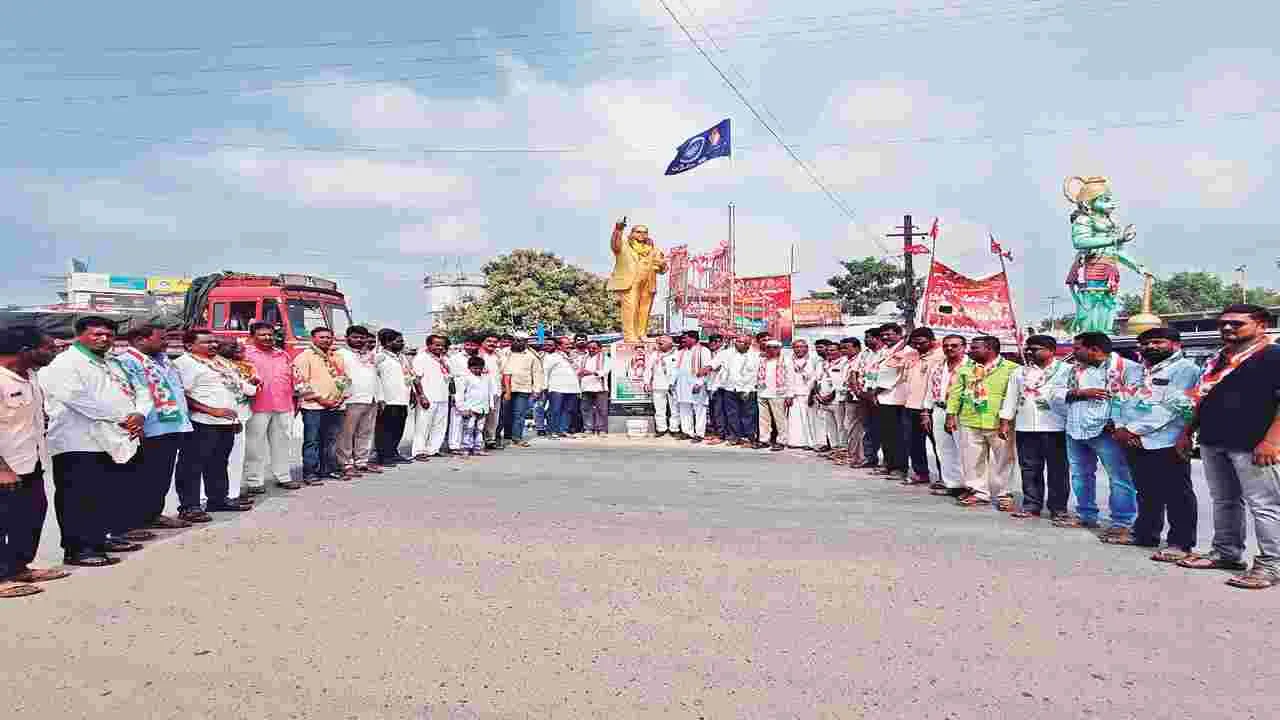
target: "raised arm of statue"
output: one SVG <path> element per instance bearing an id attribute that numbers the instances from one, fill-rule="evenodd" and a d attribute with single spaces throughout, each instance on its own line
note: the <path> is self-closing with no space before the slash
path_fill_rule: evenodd
<path id="1" fill-rule="evenodd" d="M 622 249 L 623 235 L 626 225 L 626 219 L 625 217 L 615 224 L 611 240 L 611 245 L 612 253 L 616 255 L 620 253 Z"/>

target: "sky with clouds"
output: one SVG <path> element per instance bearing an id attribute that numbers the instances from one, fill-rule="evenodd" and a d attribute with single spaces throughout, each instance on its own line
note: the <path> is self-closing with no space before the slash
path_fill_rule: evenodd
<path id="1" fill-rule="evenodd" d="M 421 276 L 452 266 L 475 271 L 491 255 L 520 247 L 546 248 L 598 272 L 609 270 L 608 233 L 618 215 L 648 224 L 659 245 L 709 249 L 725 237 L 726 204 L 737 206 L 740 275 L 784 271 L 791 246 L 796 247 L 798 291 L 821 289 L 841 258 L 884 254 L 903 213 L 942 220 L 939 258 L 978 276 L 999 269 L 985 248 L 989 231 L 1016 254 L 1010 277 L 1021 317 L 1042 317 L 1048 296 L 1059 295 L 1071 254 L 1062 180 L 1067 175 L 1108 175 L 1121 205 L 1120 220 L 1138 225 L 1137 253 L 1157 274 L 1248 265 L 1251 284 L 1280 286 L 1280 226 L 1271 207 L 1280 125 L 1280 60 L 1273 37 L 1280 6 L 1261 2 L 1196 3 L 1168 0 L 928 0 L 860 6 L 832 0 L 667 0 L 746 96 L 854 213 L 850 220 L 795 165 L 678 29 L 657 0 L 499 3 L 416 3 L 376 0 L 341 6 L 232 0 L 191 12 L 179 4 L 140 0 L 124 4 L 19 5 L 8 9 L 0 37 L 0 232 L 5 248 L 3 303 L 48 303 L 69 257 L 89 257 L 96 271 L 126 274 L 199 274 L 219 270 L 310 272 L 338 279 L 357 318 L 414 330 L 426 324 Z M 661 175 L 677 144 L 725 117 L 733 118 L 735 155 L 674 178 Z"/>

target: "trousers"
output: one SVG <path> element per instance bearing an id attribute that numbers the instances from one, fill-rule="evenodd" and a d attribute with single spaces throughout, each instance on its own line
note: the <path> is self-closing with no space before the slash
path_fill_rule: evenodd
<path id="1" fill-rule="evenodd" d="M 675 398 L 669 389 L 659 389 L 655 388 L 652 392 L 652 399 L 654 411 L 655 432 L 660 433 L 665 433 L 672 429 L 673 424 L 678 431 L 679 413 Z"/>
<path id="2" fill-rule="evenodd" d="M 772 436 L 775 443 L 784 446 L 788 443 L 786 406 L 784 398 L 766 398 L 760 397 L 758 401 L 758 442 L 767 442 Z"/>
<path id="3" fill-rule="evenodd" d="M 254 414 L 245 422 L 245 456 L 243 476 L 245 484 L 249 487 L 260 488 L 265 486 L 265 475 L 268 470 L 275 483 L 290 481 L 291 450 L 293 441 L 290 433 L 294 415 L 289 412 L 263 412 Z"/>
<path id="4" fill-rule="evenodd" d="M 54 507 L 61 533 L 61 545 L 67 555 L 97 551 L 105 544 L 112 493 L 118 493 L 125 483 L 135 480 L 131 475 L 134 469 L 127 465 L 117 465 L 107 453 L 81 452 L 67 452 L 52 456 L 55 488 Z"/>
<path id="5" fill-rule="evenodd" d="M 174 484 L 175 464 L 178 453 L 188 433 L 174 433 L 143 439 L 136 484 L 140 491 L 134 506 L 134 514 L 128 529 L 140 528 L 145 526 L 162 514 L 170 488 Z"/>
<path id="6" fill-rule="evenodd" d="M 344 411 L 336 409 L 326 409 L 320 410 L 302 409 L 304 433 L 302 452 L 304 478 L 315 478 L 337 471 L 337 464 L 335 453 L 338 433 L 343 425 Z"/>
<path id="7" fill-rule="evenodd" d="M 572 393 L 549 392 L 550 417 L 548 423 L 548 433 L 567 434 L 570 429 L 570 419 L 579 402 L 579 393 Z"/>
<path id="8" fill-rule="evenodd" d="M 790 447 L 811 448 L 815 446 L 814 413 L 815 408 L 810 406 L 805 397 L 797 397 L 787 413 L 788 438 Z"/>
<path id="9" fill-rule="evenodd" d="M 1053 516 L 1067 513 L 1070 491 L 1070 477 L 1068 467 L 1065 432 L 1015 432 L 1015 438 L 1023 496 L 1022 511 L 1038 514 L 1046 507 L 1046 486 L 1047 490 L 1047 508 Z"/>
<path id="10" fill-rule="evenodd" d="M 836 421 L 837 445 L 847 445 L 859 407 L 857 402 L 850 400 L 836 400 L 831 405 Z"/>
<path id="11" fill-rule="evenodd" d="M 1105 432 L 1093 437 L 1083 440 L 1067 437 L 1067 449 L 1073 489 L 1076 499 L 1077 512 L 1082 520 L 1093 522 L 1098 519 L 1098 508 L 1096 502 L 1096 478 L 1097 466 L 1100 461 L 1106 470 L 1110 484 L 1109 495 L 1109 509 L 1112 528 L 1132 528 L 1137 512 L 1135 488 L 1125 451 L 1113 437 Z"/>
<path id="12" fill-rule="evenodd" d="M 1191 478 L 1190 462 L 1182 459 L 1173 447 L 1158 449 L 1127 448 L 1128 456 L 1137 492 L 1138 513 L 1133 528 L 1133 538 L 1138 544 L 1155 546 L 1160 543 L 1167 515 L 1169 528 L 1168 545 L 1188 552 L 1196 545 L 1198 505 Z"/>
<path id="13" fill-rule="evenodd" d="M 462 417 L 462 449 L 471 452 L 479 450 L 483 450 L 483 429 L 485 422 L 485 415 L 468 415 Z"/>
<path id="14" fill-rule="evenodd" d="M 700 403 L 683 403 L 678 403 L 679 413 L 679 430 L 690 437 L 704 437 L 706 431 L 708 406 Z"/>
<path id="15" fill-rule="evenodd" d="M 512 441 L 522 441 L 526 430 L 526 421 L 532 402 L 532 397 L 530 393 L 522 392 L 512 392 L 509 401 L 504 402 L 502 409 L 507 435 Z"/>
<path id="16" fill-rule="evenodd" d="M 890 470 L 906 473 L 908 469 L 908 453 L 910 445 L 909 429 L 904 426 L 905 407 L 898 405 L 882 405 L 875 405 L 876 420 L 879 434 L 884 445 L 885 467 Z"/>
<path id="17" fill-rule="evenodd" d="M 945 433 L 946 407 L 934 407 L 932 417 L 931 426 L 938 459 L 941 469 L 941 481 L 947 489 L 957 490 L 965 487 L 965 473 L 959 433 Z"/>
<path id="18" fill-rule="evenodd" d="M 880 461 L 881 445 L 881 435 L 874 406 L 865 401 L 859 401 L 863 409 L 865 422 L 863 442 L 864 446 L 864 458 L 868 466 L 878 465 Z"/>
<path id="19" fill-rule="evenodd" d="M 486 444 L 493 444 L 498 442 L 498 432 L 502 418 L 501 411 L 501 403 L 500 398 L 497 398 L 498 402 L 492 404 L 498 407 L 495 409 L 491 407 L 490 411 L 484 416 L 483 429 L 484 437 Z"/>
<path id="20" fill-rule="evenodd" d="M 206 424 L 193 422 L 193 432 L 186 434 L 176 465 L 175 481 L 179 500 L 179 510 L 199 510 L 202 485 L 210 509 L 227 505 L 230 481 L 228 471 L 229 461 L 237 432 L 232 426 Z"/>
<path id="21" fill-rule="evenodd" d="M 38 461 L 32 472 L 20 475 L 17 484 L 0 488 L 0 580 L 24 571 L 36 556 L 48 507 L 42 466 Z"/>
<path id="22" fill-rule="evenodd" d="M 411 452 L 416 457 L 421 455 L 430 456 L 437 456 L 447 439 L 450 405 L 447 400 L 431 401 L 428 408 L 423 408 L 419 405 L 416 409 L 413 443 Z"/>
<path id="23" fill-rule="evenodd" d="M 964 462 L 966 486 L 982 501 L 989 501 L 994 497 L 1002 497 L 1008 495 L 1008 485 L 1013 465 L 1014 444 L 1012 439 L 1000 439 L 996 430 L 972 428 L 961 425 L 958 429 L 962 457 Z"/>
<path id="24" fill-rule="evenodd" d="M 580 399 L 584 424 L 584 429 L 596 433 L 608 433 L 609 391 L 583 391 Z"/>
<path id="25" fill-rule="evenodd" d="M 400 456 L 399 449 L 404 436 L 410 408 L 406 405 L 388 405 L 384 406 L 378 414 L 375 430 L 375 454 L 379 462 L 384 464 L 396 461 Z"/>
<path id="26" fill-rule="evenodd" d="M 1252 452 L 1202 446 L 1201 453 L 1206 480 L 1212 498 L 1214 530 L 1213 548 L 1227 560 L 1242 560 L 1245 550 L 1246 528 L 1246 508 L 1252 516 L 1259 549 L 1253 563 L 1275 574 L 1280 574 L 1280 466 L 1259 466 L 1252 463 Z"/>
<path id="27" fill-rule="evenodd" d="M 615 292 L 619 302 L 624 341 L 639 342 L 647 335 L 649 316 L 656 290 L 656 277 L 650 272 L 639 273 L 634 283 L 626 290 Z"/>
<path id="28" fill-rule="evenodd" d="M 371 403 L 348 403 L 342 425 L 337 438 L 336 455 L 338 466 L 344 470 L 368 465 L 371 456 L 377 409 L 376 405 Z"/>
<path id="29" fill-rule="evenodd" d="M 710 391 L 710 402 L 708 412 L 708 433 L 715 436 L 724 437 L 725 418 L 724 413 L 725 391 L 722 389 L 715 389 Z"/>

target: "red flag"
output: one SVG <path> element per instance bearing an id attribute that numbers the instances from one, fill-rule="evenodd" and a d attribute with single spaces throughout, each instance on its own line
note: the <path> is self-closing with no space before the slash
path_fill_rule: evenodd
<path id="1" fill-rule="evenodd" d="M 1003 254 L 1003 250 L 1000 244 L 995 240 L 993 235 L 989 235 L 990 243 L 990 250 L 992 254 L 1000 255 Z"/>
<path id="2" fill-rule="evenodd" d="M 937 240 L 939 233 L 939 221 L 937 217 L 933 221 L 931 228 L 929 232 L 929 236 L 935 241 Z"/>
<path id="3" fill-rule="evenodd" d="M 1007 251 L 1003 253 L 1004 257 L 1011 262 L 1013 261 L 1013 255 L 1011 251 Z"/>
<path id="4" fill-rule="evenodd" d="M 907 254 L 916 255 L 930 254 L 930 249 L 926 246 L 917 244 L 906 246 L 905 251 Z"/>

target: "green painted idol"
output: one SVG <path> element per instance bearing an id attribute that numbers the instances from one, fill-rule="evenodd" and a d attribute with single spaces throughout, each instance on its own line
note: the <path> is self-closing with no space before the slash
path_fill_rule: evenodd
<path id="1" fill-rule="evenodd" d="M 1122 228 L 1111 218 L 1116 206 L 1105 177 L 1069 177 L 1064 183 L 1064 196 L 1076 206 L 1071 215 L 1073 245 L 1078 253 L 1066 280 L 1075 302 L 1076 312 L 1071 331 L 1112 333 L 1118 307 L 1119 269 L 1120 264 L 1146 276 L 1147 270 L 1123 251 L 1123 246 L 1133 241 L 1137 233 L 1132 224 Z"/>

